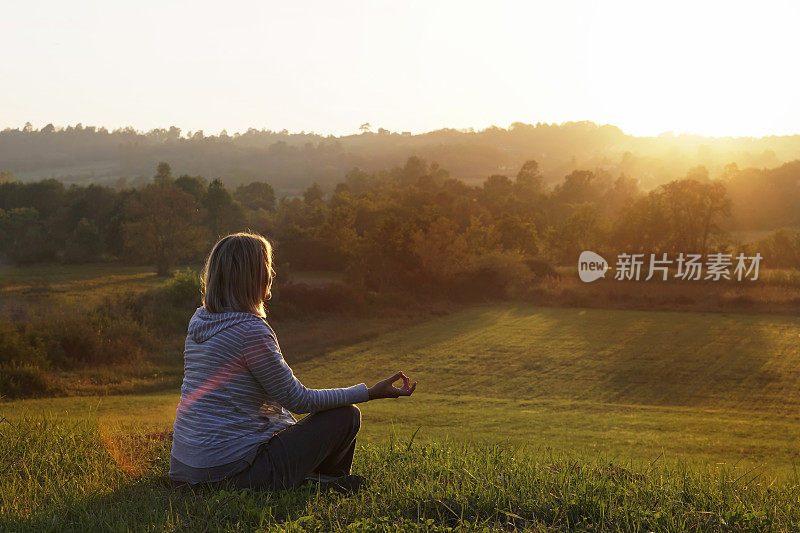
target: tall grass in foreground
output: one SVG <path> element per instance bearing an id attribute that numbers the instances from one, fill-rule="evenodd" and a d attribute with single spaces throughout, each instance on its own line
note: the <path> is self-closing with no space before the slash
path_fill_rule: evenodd
<path id="1" fill-rule="evenodd" d="M 310 530 L 441 531 L 477 529 L 675 531 L 698 530 L 785 530 L 800 527 L 800 494 L 795 473 L 792 481 L 780 484 L 734 468 L 696 470 L 682 464 L 665 465 L 660 463 L 612 464 L 600 458 L 578 458 L 497 445 L 474 446 L 446 443 L 421 445 L 394 437 L 381 444 L 359 447 L 354 470 L 367 476 L 372 483 L 366 491 L 349 496 L 320 492 L 310 485 L 279 494 L 206 488 L 195 492 L 170 488 L 167 476 L 170 442 L 167 434 L 116 434 L 109 428 L 86 422 L 65 423 L 42 417 L 0 422 L 0 530 L 135 530 L 192 531 Z"/>

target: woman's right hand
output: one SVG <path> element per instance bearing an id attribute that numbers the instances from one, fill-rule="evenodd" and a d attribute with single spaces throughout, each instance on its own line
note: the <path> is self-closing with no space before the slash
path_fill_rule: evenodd
<path id="1" fill-rule="evenodd" d="M 394 375 L 377 383 L 368 389 L 370 400 L 385 398 L 397 398 L 401 396 L 410 396 L 416 388 L 417 382 L 410 384 L 409 378 L 404 375 L 401 370 Z M 398 389 L 392 385 L 401 378 L 403 381 L 403 386 Z"/>

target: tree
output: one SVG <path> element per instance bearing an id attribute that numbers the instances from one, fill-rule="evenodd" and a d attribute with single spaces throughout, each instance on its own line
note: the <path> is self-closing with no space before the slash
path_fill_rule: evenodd
<path id="1" fill-rule="evenodd" d="M 542 224 L 544 218 L 545 191 L 543 184 L 543 179 L 538 167 L 538 163 L 534 160 L 530 160 L 525 162 L 516 177 L 514 184 L 514 198 L 517 204 L 516 210 L 522 217 L 535 219 Z"/>
<path id="2" fill-rule="evenodd" d="M 156 173 L 154 176 L 154 182 L 157 184 L 164 184 L 168 183 L 172 181 L 171 167 L 167 162 L 163 162 L 158 163 Z"/>
<path id="3" fill-rule="evenodd" d="M 703 183 L 707 183 L 709 180 L 709 173 L 707 168 L 701 164 L 697 166 L 689 169 L 686 175 L 686 179 L 691 179 Z"/>
<path id="4" fill-rule="evenodd" d="M 556 252 L 557 260 L 562 263 L 571 263 L 577 260 L 579 254 L 585 250 L 597 250 L 604 240 L 602 236 L 603 232 L 599 210 L 595 204 L 591 203 L 577 205 L 574 210 L 549 236 L 551 240 L 551 248 Z"/>
<path id="5" fill-rule="evenodd" d="M 263 209 L 267 211 L 275 211 L 275 206 L 276 198 L 274 189 L 269 183 L 256 181 L 246 185 L 240 185 L 236 190 L 234 196 L 245 208 L 252 210 Z"/>
<path id="6" fill-rule="evenodd" d="M 730 204 L 724 184 L 718 181 L 703 183 L 693 180 L 685 179 L 671 182 L 652 191 L 646 196 L 630 204 L 622 211 L 616 229 L 617 243 L 631 251 L 647 253 L 706 253 L 711 243 L 711 239 L 722 234 L 720 223 L 723 218 L 730 215 Z"/>
<path id="7" fill-rule="evenodd" d="M 324 197 L 324 193 L 322 189 L 318 183 L 314 182 L 311 186 L 307 188 L 305 192 L 303 193 L 304 201 L 308 204 L 312 203 L 316 201 L 321 201 Z"/>
<path id="8" fill-rule="evenodd" d="M 517 251 L 531 257 L 535 256 L 538 252 L 537 239 L 537 233 L 534 224 L 524 222 L 517 216 L 506 214 L 498 220 L 496 226 L 500 235 L 499 239 L 501 247 L 506 251 Z"/>
<path id="9" fill-rule="evenodd" d="M 523 192 L 526 194 L 537 194 L 541 192 L 542 188 L 542 176 L 539 171 L 538 164 L 535 160 L 529 160 L 524 163 L 517 175 L 515 184 L 518 192 Z"/>
<path id="10" fill-rule="evenodd" d="M 577 205 L 597 200 L 599 195 L 596 186 L 596 176 L 592 171 L 576 170 L 565 177 L 564 182 L 555 187 L 553 194 L 553 198 L 557 204 L 568 206 L 573 205 Z"/>
<path id="11" fill-rule="evenodd" d="M 359 130 L 363 133 L 367 133 L 371 131 L 371 127 L 370 123 L 363 123 L 363 124 L 359 126 Z"/>
<path id="12" fill-rule="evenodd" d="M 182 190 L 192 195 L 198 203 L 201 202 L 206 193 L 208 187 L 206 178 L 198 176 L 191 176 L 184 174 L 175 180 L 175 185 Z"/>
<path id="13" fill-rule="evenodd" d="M 667 183 L 654 192 L 666 210 L 665 216 L 671 230 L 671 249 L 675 251 L 706 253 L 711 235 L 722 233 L 718 223 L 722 217 L 730 215 L 730 204 L 724 184 L 718 181 L 702 183 L 692 179 L 685 179 Z"/>
<path id="14" fill-rule="evenodd" d="M 505 212 L 514 192 L 514 184 L 507 176 L 495 174 L 488 177 L 484 183 L 481 197 L 485 206 L 494 213 Z"/>
<path id="15" fill-rule="evenodd" d="M 194 198 L 174 185 L 161 183 L 148 185 L 136 194 L 130 197 L 126 206 L 128 222 L 123 224 L 123 236 L 125 248 L 130 255 L 141 261 L 155 263 L 158 275 L 166 276 L 177 261 L 194 258 L 206 243 L 202 230 Z"/>
<path id="16" fill-rule="evenodd" d="M 428 174 L 428 166 L 425 160 L 416 156 L 412 156 L 407 159 L 401 173 L 401 184 L 408 186 L 416 184 L 420 178 Z"/>
<path id="17" fill-rule="evenodd" d="M 241 230 L 245 220 L 244 213 L 241 204 L 235 202 L 220 179 L 213 179 L 209 186 L 201 204 L 204 209 L 204 218 L 205 224 L 211 232 L 211 237 L 215 240 L 226 233 Z"/>
<path id="18" fill-rule="evenodd" d="M 14 262 L 23 264 L 55 259 L 55 250 L 48 234 L 44 231 L 39 214 L 36 209 L 29 207 L 19 207 L 5 211 L 0 208 L 0 256 L 6 256 Z"/>
<path id="19" fill-rule="evenodd" d="M 75 228 L 68 237 L 65 250 L 65 258 L 66 262 L 82 263 L 96 261 L 102 253 L 103 245 L 99 230 L 95 224 L 86 218 L 82 218 L 78 222 Z"/>

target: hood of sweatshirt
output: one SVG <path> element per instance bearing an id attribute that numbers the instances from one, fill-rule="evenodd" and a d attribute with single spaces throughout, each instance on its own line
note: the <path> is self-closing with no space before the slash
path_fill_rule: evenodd
<path id="1" fill-rule="evenodd" d="M 221 331 L 240 323 L 248 321 L 259 320 L 263 320 L 255 315 L 246 312 L 226 311 L 219 313 L 211 313 L 201 306 L 196 310 L 189 323 L 188 334 L 195 343 L 202 343 L 209 339 Z"/>

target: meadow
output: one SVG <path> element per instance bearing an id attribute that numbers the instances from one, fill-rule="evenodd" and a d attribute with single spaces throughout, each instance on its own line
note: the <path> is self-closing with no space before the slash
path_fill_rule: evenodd
<path id="1" fill-rule="evenodd" d="M 190 530 L 210 519 L 210 529 L 258 528 L 331 529 L 363 521 L 367 529 L 455 527 L 662 529 L 723 529 L 732 523 L 749 530 L 797 526 L 798 448 L 800 444 L 796 359 L 800 319 L 794 316 L 557 308 L 510 303 L 475 306 L 377 335 L 293 364 L 294 372 L 309 386 L 332 386 L 374 381 L 399 367 L 421 382 L 415 397 L 362 404 L 363 426 L 357 470 L 375 479 L 369 493 L 345 499 L 306 488 L 283 496 L 217 491 L 196 495 L 179 494 L 165 485 L 169 433 L 178 399 L 177 390 L 141 394 L 17 400 L 0 404 L 5 426 L 2 451 L 7 472 L 0 492 L 9 528 L 122 528 L 130 522 L 159 529 Z"/>

